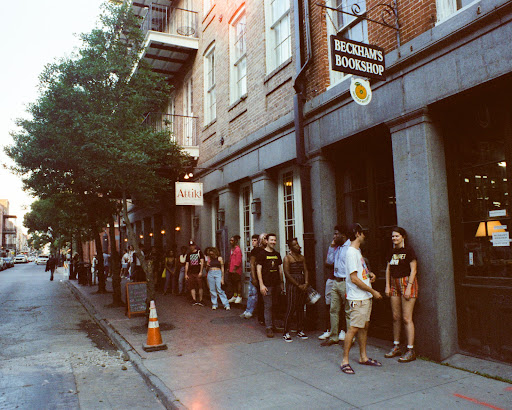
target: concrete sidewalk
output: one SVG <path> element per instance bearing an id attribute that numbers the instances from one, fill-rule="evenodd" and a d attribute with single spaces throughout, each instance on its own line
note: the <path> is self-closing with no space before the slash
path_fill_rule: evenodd
<path id="1" fill-rule="evenodd" d="M 146 340 L 147 329 L 145 317 L 126 318 L 123 308 L 111 308 L 112 294 L 95 294 L 97 287 L 80 286 L 63 275 L 62 279 L 121 349 L 125 351 L 144 378 L 157 392 L 167 408 L 215 409 L 292 408 L 296 409 L 345 408 L 456 408 L 463 409 L 489 407 L 495 409 L 512 409 L 512 385 L 450 367 L 423 360 L 401 365 L 394 359 L 384 359 L 387 350 L 374 339 L 368 347 L 368 356 L 383 362 L 380 368 L 358 365 L 358 345 L 351 350 L 351 363 L 356 375 L 344 375 L 339 368 L 342 352 L 341 346 L 321 347 L 317 337 L 321 332 L 311 333 L 308 340 L 293 339 L 293 343 L 285 343 L 277 333 L 275 339 L 268 339 L 258 321 L 238 318 L 242 309 L 212 311 L 209 304 L 205 307 L 192 306 L 185 297 L 158 294 L 155 301 L 163 340 L 168 346 L 168 350 L 148 353 L 143 351 L 142 345 Z M 452 360 L 452 365 L 497 375 L 512 380 L 512 366 L 456 355 Z M 106 289 L 112 289 L 109 281 Z"/>

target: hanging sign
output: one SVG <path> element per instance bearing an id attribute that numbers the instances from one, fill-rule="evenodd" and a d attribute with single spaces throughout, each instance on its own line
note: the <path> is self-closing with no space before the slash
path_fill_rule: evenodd
<path id="1" fill-rule="evenodd" d="M 385 80 L 385 71 L 384 50 L 376 46 L 350 40 L 345 38 L 331 35 L 331 65 L 333 70 L 345 73 L 357 75 L 367 78 L 372 78 L 381 80 Z"/>
<path id="2" fill-rule="evenodd" d="M 203 183 L 177 182 L 175 184 L 175 189 L 176 205 L 188 205 L 203 206 Z"/>
<path id="3" fill-rule="evenodd" d="M 365 105 L 369 104 L 372 98 L 372 93 L 369 81 L 359 78 L 352 78 L 350 89 L 351 96 L 357 104 L 361 105 Z"/>

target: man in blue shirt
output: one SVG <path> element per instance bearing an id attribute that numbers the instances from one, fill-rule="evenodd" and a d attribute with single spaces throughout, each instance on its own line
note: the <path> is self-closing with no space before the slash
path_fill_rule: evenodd
<path id="1" fill-rule="evenodd" d="M 345 312 L 347 327 L 348 330 L 349 326 L 349 307 L 346 298 L 346 279 L 345 258 L 346 252 L 351 242 L 348 240 L 343 228 L 339 226 L 335 226 L 334 231 L 334 237 L 328 251 L 326 264 L 334 265 L 334 280 L 331 293 L 330 316 L 331 335 L 329 339 L 320 344 L 323 346 L 330 346 L 334 344 L 338 344 L 340 340 L 344 340 L 346 334 L 342 329 L 340 332 L 339 319 L 340 314 L 342 307 Z"/>

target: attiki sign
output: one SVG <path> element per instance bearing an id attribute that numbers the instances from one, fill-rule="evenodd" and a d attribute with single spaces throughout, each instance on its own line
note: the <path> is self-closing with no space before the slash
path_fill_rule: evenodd
<path id="1" fill-rule="evenodd" d="M 385 71 L 384 50 L 379 47 L 362 43 L 331 35 L 331 49 L 332 69 L 338 71 L 363 77 L 385 80 Z"/>
<path id="2" fill-rule="evenodd" d="M 203 206 L 203 183 L 175 182 L 176 201 L 176 205 L 188 205 Z"/>

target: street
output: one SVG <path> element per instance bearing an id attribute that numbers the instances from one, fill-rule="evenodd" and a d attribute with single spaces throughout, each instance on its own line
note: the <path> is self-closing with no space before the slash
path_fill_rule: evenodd
<path id="1" fill-rule="evenodd" d="M 151 408 L 164 408 L 137 372 L 100 329 L 62 281 L 63 275 L 56 273 L 54 282 L 49 281 L 50 273 L 44 272 L 45 267 L 30 263 L 16 265 L 10 269 L 0 272 L 0 408 L 43 409 L 65 408 L 74 409 Z"/>

